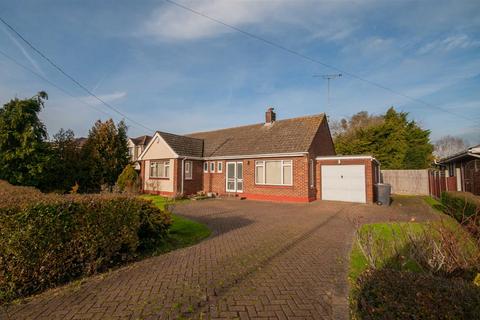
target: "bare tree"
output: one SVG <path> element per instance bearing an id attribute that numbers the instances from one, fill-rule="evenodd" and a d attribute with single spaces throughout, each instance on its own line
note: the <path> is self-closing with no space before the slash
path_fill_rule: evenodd
<path id="1" fill-rule="evenodd" d="M 436 158 L 441 159 L 462 151 L 466 149 L 466 144 L 464 140 L 460 138 L 447 135 L 437 140 L 434 145 L 434 154 Z"/>
<path id="2" fill-rule="evenodd" d="M 329 126 L 331 134 L 334 138 L 343 133 L 346 131 L 348 124 L 346 119 L 336 120 L 338 119 L 334 119 L 329 121 Z"/>

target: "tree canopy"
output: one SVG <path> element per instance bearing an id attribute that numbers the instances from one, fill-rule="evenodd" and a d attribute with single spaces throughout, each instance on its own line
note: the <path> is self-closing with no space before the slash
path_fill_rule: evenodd
<path id="1" fill-rule="evenodd" d="M 0 108 L 0 178 L 13 184 L 39 187 L 43 191 L 51 191 L 68 192 L 77 182 L 82 192 L 94 192 L 99 191 L 102 185 L 113 186 L 121 172 L 129 162 L 127 138 L 127 127 L 122 120 L 117 126 L 111 119 L 104 122 L 99 120 L 93 126 L 83 147 L 78 142 L 72 130 L 61 129 L 54 137 L 53 141 L 48 141 L 47 129 L 38 116 L 48 96 L 45 92 L 41 92 L 34 97 L 22 100 L 15 98 Z"/>
<path id="2" fill-rule="evenodd" d="M 428 168 L 431 164 L 433 160 L 432 154 L 433 148 L 429 138 L 431 131 L 422 129 L 415 121 L 408 121 L 408 113 L 402 112 L 398 112 L 392 107 L 383 115 L 370 115 L 365 111 L 360 112 L 348 119 L 342 119 L 337 127 L 334 137 L 335 147 L 338 154 L 349 155 L 369 154 L 377 158 L 385 169 L 417 169 Z"/>
<path id="3" fill-rule="evenodd" d="M 87 140 L 82 149 L 82 158 L 84 162 L 84 177 L 89 178 L 79 183 L 82 189 L 82 184 L 90 189 L 99 189 L 101 185 L 106 185 L 110 187 L 114 185 L 118 177 L 125 167 L 129 162 L 127 128 L 123 120 L 116 126 L 112 119 L 103 122 L 98 120 L 91 129 Z"/>
<path id="4" fill-rule="evenodd" d="M 13 99 L 0 108 L 0 178 L 8 181 L 13 184 L 18 184 L 34 186 L 40 186 L 43 173 L 46 169 L 49 159 L 48 145 L 46 144 L 47 134 L 46 128 L 37 115 L 41 110 L 44 104 L 44 100 L 49 97 L 43 91 L 31 98 L 22 100 L 17 98 Z"/>

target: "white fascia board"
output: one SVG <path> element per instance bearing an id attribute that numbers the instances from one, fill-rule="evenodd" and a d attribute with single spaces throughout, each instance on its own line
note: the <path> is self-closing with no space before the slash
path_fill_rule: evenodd
<path id="1" fill-rule="evenodd" d="M 137 161 L 143 160 L 143 157 L 154 142 L 155 142 L 156 138 L 158 138 L 162 140 L 163 142 L 170 150 L 174 155 L 173 159 L 174 158 L 179 158 L 179 156 L 171 147 L 161 136 L 157 131 L 142 153 L 138 156 Z"/>
<path id="2" fill-rule="evenodd" d="M 316 157 L 316 160 L 340 160 L 359 159 L 367 159 L 373 161 L 374 161 L 378 164 L 380 164 L 378 160 L 371 156 L 364 156 L 358 155 L 360 156 L 351 155 L 353 156 L 322 156 Z"/>

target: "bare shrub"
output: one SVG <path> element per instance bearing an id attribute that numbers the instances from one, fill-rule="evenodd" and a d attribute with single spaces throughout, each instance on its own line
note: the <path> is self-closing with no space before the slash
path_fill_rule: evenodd
<path id="1" fill-rule="evenodd" d="M 446 219 L 434 222 L 418 224 L 406 223 L 392 223 L 385 226 L 386 232 L 391 233 L 391 238 L 387 239 L 378 235 L 374 227 L 365 226 L 361 231 L 357 231 L 357 240 L 358 246 L 366 259 L 370 268 L 379 269 L 386 267 L 402 270 L 406 264 L 412 263 L 425 272 L 436 275 L 451 276 L 465 276 L 469 278 L 480 269 L 480 242 L 459 226 Z M 469 220 L 469 225 L 479 225 Z"/>
<path id="2" fill-rule="evenodd" d="M 433 274 L 448 276 L 462 275 L 469 270 L 473 271 L 478 270 L 480 263 L 480 256 L 479 243 L 467 232 L 460 227 L 456 228 L 449 224 L 446 219 L 442 219 L 438 222 L 425 224 L 419 234 L 406 233 L 409 240 L 410 248 L 409 257 L 414 260 L 426 270 Z"/>

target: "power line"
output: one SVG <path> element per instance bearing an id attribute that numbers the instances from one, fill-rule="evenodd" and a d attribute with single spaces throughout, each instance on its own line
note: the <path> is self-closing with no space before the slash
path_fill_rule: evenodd
<path id="1" fill-rule="evenodd" d="M 91 96 L 93 97 L 107 107 L 123 117 L 131 122 L 136 124 L 145 129 L 151 131 L 155 131 L 152 129 L 147 127 L 135 120 L 131 118 L 96 95 L 78 81 L 72 76 L 70 75 L 51 59 L 44 54 L 31 43 L 26 39 L 14 28 L 9 24 L 0 16 L 0 21 L 4 24 L 13 32 L 33 50 L 44 59 L 51 65 L 66 77 L 76 84 L 79 87 Z"/>
<path id="2" fill-rule="evenodd" d="M 89 107 L 110 117 L 114 117 L 112 115 L 96 107 L 89 104 L 75 96 L 69 92 L 60 87 L 40 74 L 32 69 L 21 63 L 1 50 L 0 49 L 0 54 L 11 61 L 18 66 L 30 72 L 38 77 L 65 94 L 79 101 Z"/>
<path id="3" fill-rule="evenodd" d="M 168 3 L 197 15 L 238 32 L 244 35 L 291 54 L 313 63 L 318 64 L 331 69 L 343 74 L 385 90 L 414 102 L 451 114 L 469 121 L 473 121 L 471 118 L 455 113 L 432 104 L 418 98 L 413 97 L 376 82 L 367 79 L 357 75 L 321 61 L 299 52 L 267 39 L 229 24 L 225 22 L 198 11 L 190 7 L 181 4 L 172 0 L 163 0 Z"/>

